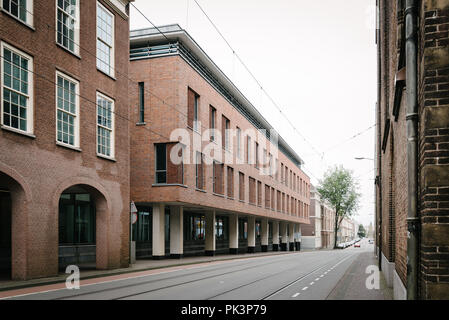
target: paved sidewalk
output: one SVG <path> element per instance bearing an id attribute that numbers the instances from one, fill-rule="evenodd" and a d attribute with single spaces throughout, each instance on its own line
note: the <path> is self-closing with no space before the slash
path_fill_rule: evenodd
<path id="1" fill-rule="evenodd" d="M 81 270 L 81 280 L 131 273 L 150 270 L 180 266 L 191 265 L 202 263 L 209 263 L 219 261 L 223 261 L 239 259 L 248 259 L 267 256 L 291 254 L 310 251 L 308 250 L 302 250 L 299 252 L 273 252 L 249 254 L 231 255 L 219 255 L 212 257 L 203 256 L 197 257 L 188 257 L 181 259 L 149 260 L 139 260 L 134 264 L 127 268 L 116 269 L 112 270 Z M 0 291 L 18 289 L 37 286 L 53 284 L 65 282 L 69 274 L 61 273 L 58 276 L 43 278 L 22 281 L 2 280 L 0 278 Z"/>
<path id="2" fill-rule="evenodd" d="M 377 259 L 372 252 L 363 252 L 356 259 L 336 286 L 331 292 L 327 298 L 327 300 L 393 300 L 393 289 L 387 287 L 385 279 L 381 271 L 380 274 L 380 289 L 373 289 L 369 290 L 366 286 L 366 280 L 371 275 L 365 272 L 368 266 L 377 266 L 378 264 Z"/>

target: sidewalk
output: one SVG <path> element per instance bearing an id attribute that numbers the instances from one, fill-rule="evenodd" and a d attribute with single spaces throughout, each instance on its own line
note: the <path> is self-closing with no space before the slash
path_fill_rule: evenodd
<path id="1" fill-rule="evenodd" d="M 248 259 L 267 256 L 291 254 L 294 253 L 299 253 L 297 250 L 293 252 L 273 252 L 249 254 L 231 255 L 219 255 L 212 257 L 205 256 L 195 257 L 188 257 L 180 259 L 152 260 L 137 260 L 136 263 L 127 268 L 116 269 L 112 270 L 81 270 L 81 280 L 97 278 L 151 270 L 165 268 L 180 266 L 191 265 L 202 263 L 207 263 L 240 259 Z M 51 284 L 62 283 L 66 281 L 68 274 L 61 273 L 56 276 L 22 281 L 4 280 L 0 279 L 0 292 L 4 291 Z M 299 252 L 306 252 L 309 250 L 302 250 Z"/>
<path id="2" fill-rule="evenodd" d="M 393 289 L 387 287 L 385 279 L 382 272 L 380 272 L 380 289 L 375 289 L 369 290 L 366 286 L 366 282 L 370 274 L 366 273 L 366 268 L 373 265 L 377 267 L 378 263 L 377 260 L 372 251 L 361 253 L 348 269 L 336 286 L 331 292 L 327 298 L 327 300 L 393 300 Z"/>

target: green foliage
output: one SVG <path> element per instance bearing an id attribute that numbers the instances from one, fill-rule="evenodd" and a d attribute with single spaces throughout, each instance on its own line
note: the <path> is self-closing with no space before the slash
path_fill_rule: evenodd
<path id="1" fill-rule="evenodd" d="M 357 191 L 359 187 L 352 174 L 352 171 L 346 169 L 342 166 L 337 166 L 330 169 L 324 174 L 324 179 L 320 181 L 317 190 L 321 197 L 321 199 L 327 201 L 334 209 L 336 213 L 336 231 L 340 228 L 341 223 L 345 217 L 350 217 L 357 211 L 359 203 L 360 195 Z"/>
<path id="2" fill-rule="evenodd" d="M 360 238 L 365 237 L 366 237 L 366 230 L 363 225 L 360 224 L 359 226 L 358 235 Z"/>

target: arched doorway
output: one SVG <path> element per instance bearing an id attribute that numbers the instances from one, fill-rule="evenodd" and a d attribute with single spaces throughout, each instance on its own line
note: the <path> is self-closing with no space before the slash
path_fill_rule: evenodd
<path id="1" fill-rule="evenodd" d="M 28 270 L 27 269 L 26 236 L 26 219 L 28 212 L 28 205 L 30 194 L 29 189 L 24 189 L 24 180 L 15 171 L 0 165 L 0 258 L 0 279 L 26 279 Z M 6 173 L 2 169 L 6 169 Z"/>
<path id="2" fill-rule="evenodd" d="M 62 192 L 59 199 L 58 230 L 59 242 L 58 259 L 59 269 L 64 269 L 70 265 L 75 265 L 82 269 L 86 269 L 105 268 L 105 262 L 100 260 L 107 259 L 107 237 L 106 233 L 107 227 L 107 220 L 105 217 L 108 210 L 105 198 L 100 192 L 91 186 L 83 185 L 75 185 Z"/>

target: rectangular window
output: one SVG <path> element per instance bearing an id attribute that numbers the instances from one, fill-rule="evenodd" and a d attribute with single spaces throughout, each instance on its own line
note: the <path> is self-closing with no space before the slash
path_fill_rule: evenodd
<path id="1" fill-rule="evenodd" d="M 204 156 L 202 153 L 198 152 L 196 154 L 197 158 L 196 161 L 196 185 L 197 189 L 203 190 L 205 189 L 204 176 L 204 163 L 203 158 L 204 160 Z"/>
<path id="2" fill-rule="evenodd" d="M 281 209 L 281 192 L 279 191 L 277 191 L 277 211 L 279 211 L 280 213 Z"/>
<path id="3" fill-rule="evenodd" d="M 189 127 L 195 131 L 199 132 L 199 95 L 197 95 L 194 91 L 189 88 L 188 91 L 188 116 L 187 114 L 188 127 Z"/>
<path id="4" fill-rule="evenodd" d="M 234 169 L 230 167 L 227 167 L 227 196 L 230 198 L 234 198 Z"/>
<path id="5" fill-rule="evenodd" d="M 23 22 L 29 25 L 33 25 L 33 0 L 2 0 L 2 8 L 10 14 L 18 19 Z"/>
<path id="6" fill-rule="evenodd" d="M 255 167 L 258 168 L 259 168 L 259 145 L 256 141 L 255 143 Z"/>
<path id="7" fill-rule="evenodd" d="M 227 150 L 229 150 L 230 146 L 230 121 L 224 116 L 222 116 L 222 147 Z"/>
<path id="8" fill-rule="evenodd" d="M 242 149 L 241 151 L 242 145 L 242 133 L 240 128 L 238 126 L 237 128 L 237 157 L 238 159 L 242 159 Z"/>
<path id="9" fill-rule="evenodd" d="M 239 172 L 239 200 L 241 201 L 245 201 L 245 177 L 243 173 L 241 172 Z"/>
<path id="10" fill-rule="evenodd" d="M 156 144 L 155 147 L 156 169 L 156 184 L 166 184 L 167 182 L 167 148 L 166 144 Z"/>
<path id="11" fill-rule="evenodd" d="M 214 179 L 213 180 L 213 192 L 217 194 L 222 195 L 224 194 L 224 165 L 215 161 L 214 160 L 213 169 L 213 175 Z"/>
<path id="12" fill-rule="evenodd" d="M 1 43 L 1 56 L 2 76 L 1 83 L 2 111 L 1 116 L 3 125 L 27 133 L 32 133 L 33 129 L 33 59 L 24 53 L 4 43 Z"/>
<path id="13" fill-rule="evenodd" d="M 267 185 L 265 185 L 265 207 L 266 209 L 270 209 L 271 207 L 271 203 L 270 199 L 271 193 L 271 188 Z"/>
<path id="14" fill-rule="evenodd" d="M 57 43 L 75 54 L 79 54 L 79 10 L 79 4 L 78 0 L 57 0 L 57 30 L 56 39 Z"/>
<path id="15" fill-rule="evenodd" d="M 113 100 L 97 92 L 97 153 L 100 155 L 112 158 L 114 157 L 114 104 Z"/>
<path id="16" fill-rule="evenodd" d="M 276 206 L 275 208 L 275 194 L 276 196 L 275 190 L 273 187 L 271 190 L 271 209 L 274 210 L 275 210 Z"/>
<path id="17" fill-rule="evenodd" d="M 261 207 L 262 205 L 262 182 L 258 181 L 257 184 L 257 205 Z"/>
<path id="18" fill-rule="evenodd" d="M 79 147 L 79 82 L 57 71 L 56 76 L 56 88 L 57 102 L 56 100 L 57 123 L 56 127 L 57 133 L 57 140 L 58 142 L 76 147 Z"/>
<path id="19" fill-rule="evenodd" d="M 256 203 L 256 180 L 253 178 L 249 177 L 249 203 L 255 205 Z"/>
<path id="20" fill-rule="evenodd" d="M 215 138 L 216 132 L 216 110 L 214 107 L 210 106 L 210 139 L 211 141 L 215 141 L 216 137 Z"/>
<path id="21" fill-rule="evenodd" d="M 114 76 L 114 62 L 115 58 L 114 49 L 114 16 L 111 12 L 98 2 L 97 3 L 97 68 L 103 72 L 111 76 Z"/>
<path id="22" fill-rule="evenodd" d="M 281 183 L 284 184 L 284 166 L 282 162 L 281 165 Z"/>
<path id="23" fill-rule="evenodd" d="M 247 164 L 252 164 L 251 147 L 251 137 L 249 136 L 247 136 Z"/>
<path id="24" fill-rule="evenodd" d="M 144 82 L 140 82 L 138 83 L 139 89 L 139 123 L 144 123 L 145 121 L 145 105 Z"/>

